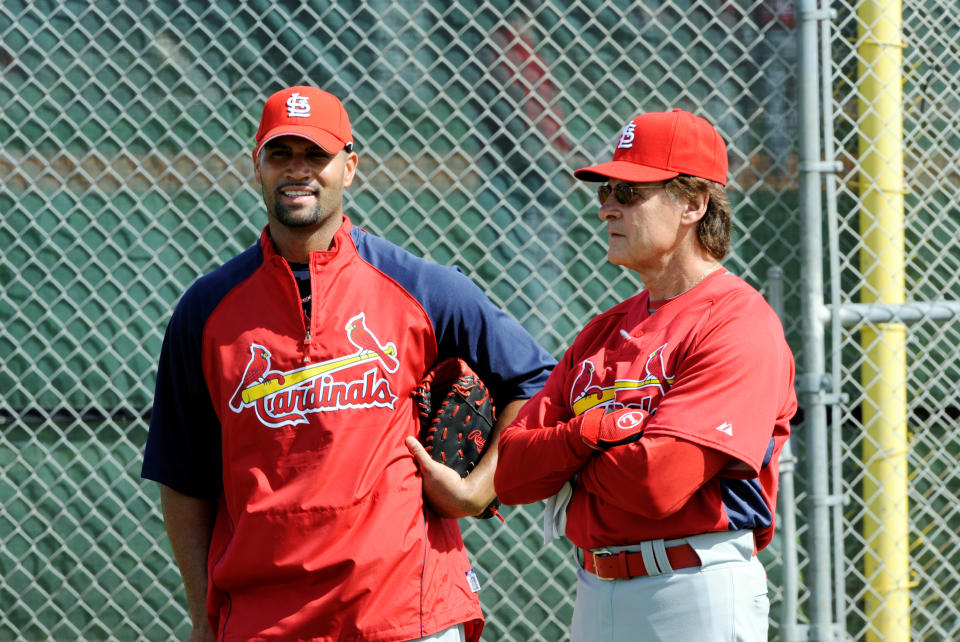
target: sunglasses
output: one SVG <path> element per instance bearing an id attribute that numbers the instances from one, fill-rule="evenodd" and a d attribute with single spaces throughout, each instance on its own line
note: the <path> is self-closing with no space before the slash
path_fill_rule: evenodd
<path id="1" fill-rule="evenodd" d="M 629 205 L 644 197 L 644 195 L 663 186 L 662 184 L 654 185 L 638 186 L 619 183 L 614 187 L 608 184 L 601 185 L 598 189 L 598 194 L 601 205 L 604 204 L 612 193 L 618 202 L 623 205 Z"/>

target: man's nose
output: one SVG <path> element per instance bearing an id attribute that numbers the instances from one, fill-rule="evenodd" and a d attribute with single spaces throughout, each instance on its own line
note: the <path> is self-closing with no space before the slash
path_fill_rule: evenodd
<path id="1" fill-rule="evenodd" d="M 309 160 L 305 154 L 292 154 L 286 168 L 287 173 L 291 176 L 301 177 L 309 174 Z"/>
<path id="2" fill-rule="evenodd" d="M 615 199 L 608 198 L 606 202 L 601 205 L 598 211 L 599 218 L 603 221 L 608 221 L 618 217 L 620 214 L 618 210 L 614 207 L 612 205 L 610 201 Z"/>

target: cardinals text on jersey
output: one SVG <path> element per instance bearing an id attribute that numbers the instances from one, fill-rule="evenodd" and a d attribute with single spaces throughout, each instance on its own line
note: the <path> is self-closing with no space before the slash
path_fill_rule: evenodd
<path id="1" fill-rule="evenodd" d="M 285 372 L 270 369 L 270 351 L 258 344 L 250 344 L 251 356 L 240 383 L 229 404 L 230 409 L 236 413 L 243 412 L 245 408 L 252 407 L 261 424 L 271 428 L 307 423 L 306 414 L 320 412 L 377 407 L 394 408 L 397 397 L 392 391 L 388 380 L 380 375 L 380 368 L 391 374 L 399 368 L 394 343 L 382 344 L 366 326 L 365 314 L 361 312 L 350 319 L 345 328 L 349 342 L 358 348 L 358 352 L 337 357 Z M 375 365 L 357 374 L 358 366 L 366 366 Z M 339 379 L 333 375 L 342 372 L 346 375 Z"/>

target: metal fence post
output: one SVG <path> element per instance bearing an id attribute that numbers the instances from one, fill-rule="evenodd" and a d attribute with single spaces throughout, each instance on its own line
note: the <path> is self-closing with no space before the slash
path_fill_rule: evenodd
<path id="1" fill-rule="evenodd" d="M 792 447 L 793 435 L 786 441 L 780 456 L 780 483 L 778 495 L 778 505 L 780 509 L 780 522 L 779 529 L 781 533 L 783 562 L 782 587 L 783 592 L 781 621 L 781 638 L 783 642 L 796 642 L 800 641 L 797 618 L 799 586 L 796 511 L 795 473 L 797 460 Z M 783 285 L 784 273 L 780 266 L 772 266 L 767 270 L 766 293 L 767 301 L 782 321 L 784 316 Z"/>
<path id="2" fill-rule="evenodd" d="M 800 374 L 797 378 L 800 403 L 804 410 L 809 512 L 808 548 L 811 574 L 810 626 L 809 640 L 832 640 L 832 593 L 828 474 L 829 466 L 826 413 L 823 387 L 825 378 L 824 329 L 817 314 L 823 304 L 821 171 L 820 144 L 818 9 L 815 0 L 802 0 L 799 5 L 798 43 L 799 57 L 798 88 L 799 118 L 801 137 L 799 149 L 801 214 L 803 225 L 801 244 L 802 284 L 802 317 L 803 357 Z"/>

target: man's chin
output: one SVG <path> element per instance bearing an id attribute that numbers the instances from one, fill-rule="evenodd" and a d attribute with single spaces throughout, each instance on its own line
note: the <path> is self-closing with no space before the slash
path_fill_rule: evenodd
<path id="1" fill-rule="evenodd" d="M 321 212 L 314 208 L 292 210 L 294 209 L 276 207 L 275 212 L 275 217 L 283 226 L 294 228 L 306 228 L 315 226 L 323 220 L 323 216 Z"/>
<path id="2" fill-rule="evenodd" d="M 314 227 L 320 222 L 315 219 L 306 220 L 283 218 L 278 218 L 279 222 L 286 227 L 304 229 Z"/>
<path id="3" fill-rule="evenodd" d="M 625 266 L 626 257 L 623 256 L 620 252 L 613 250 L 614 251 L 608 250 L 607 256 L 608 262 L 614 265 L 621 266 Z"/>

